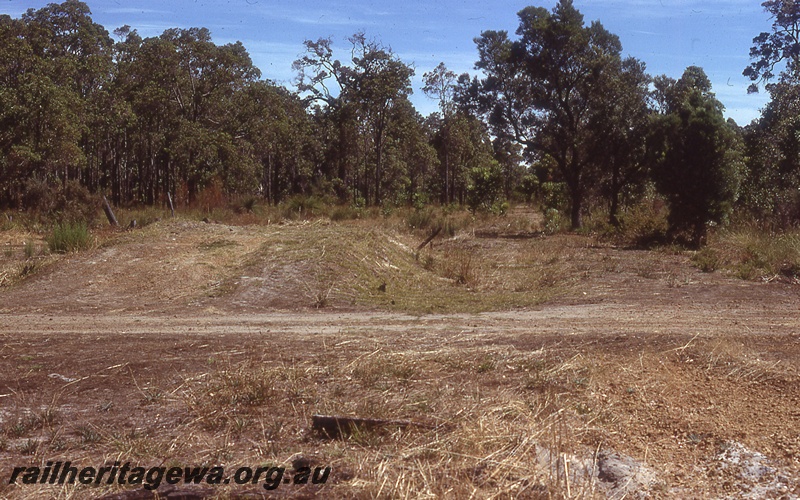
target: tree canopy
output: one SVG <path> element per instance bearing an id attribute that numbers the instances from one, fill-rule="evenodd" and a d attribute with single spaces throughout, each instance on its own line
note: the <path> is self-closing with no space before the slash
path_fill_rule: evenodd
<path id="1" fill-rule="evenodd" d="M 721 223 L 725 221 L 738 197 L 743 165 L 742 148 L 740 138 L 723 117 L 722 106 L 711 91 L 711 85 L 703 70 L 697 67 L 688 67 L 681 78 L 669 87 L 666 112 L 655 118 L 652 130 L 652 153 L 654 157 L 653 176 L 658 187 L 668 200 L 670 207 L 669 221 L 673 232 L 686 231 L 690 236 L 692 243 L 699 246 L 705 239 L 709 223 Z"/>
<path id="2" fill-rule="evenodd" d="M 415 68 L 377 40 L 357 32 L 340 45 L 331 38 L 304 41 L 304 52 L 295 62 L 296 86 L 287 89 L 263 77 L 241 42 L 217 45 L 206 27 L 172 28 L 147 39 L 127 25 L 109 32 L 93 21 L 87 4 L 68 0 L 14 17 L 0 16 L 0 207 L 43 209 L 47 196 L 84 197 L 92 193 L 106 194 L 116 204 L 159 204 L 169 195 L 182 205 L 213 197 L 258 196 L 274 204 L 296 195 L 315 195 L 356 206 L 437 203 L 466 205 L 473 210 L 497 210 L 506 199 L 540 203 L 549 214 L 566 212 L 573 228 L 582 227 L 584 214 L 602 211 L 613 226 L 624 226 L 625 210 L 654 190 L 669 204 L 671 230 L 701 242 L 709 224 L 723 224 L 735 203 L 761 217 L 782 216 L 782 224 L 800 222 L 800 113 L 800 4 L 794 0 L 768 0 L 762 4 L 773 20 L 772 29 L 755 37 L 745 73 L 757 87 L 764 83 L 772 98 L 760 119 L 743 130 L 723 119 L 723 105 L 713 96 L 709 79 L 701 67 L 688 67 L 680 79 L 648 75 L 644 61 L 622 55 L 621 41 L 598 21 L 586 22 L 571 0 L 560 0 L 552 10 L 533 6 L 520 10 L 515 34 L 489 30 L 476 37 L 476 74 L 455 74 L 444 62 L 422 75 L 422 93 L 438 103 L 438 111 L 422 117 L 409 100 Z"/>
<path id="3" fill-rule="evenodd" d="M 523 145 L 528 159 L 546 155 L 554 160 L 561 178 L 566 184 L 571 198 L 571 223 L 574 228 L 580 227 L 592 167 L 599 166 L 590 153 L 590 144 L 599 142 L 601 127 L 593 125 L 594 117 L 601 112 L 605 95 L 602 89 L 606 75 L 620 65 L 621 44 L 618 37 L 610 33 L 597 21 L 586 26 L 581 15 L 570 0 L 560 0 L 551 13 L 542 8 L 529 7 L 519 12 L 518 39 L 512 41 L 504 31 L 486 31 L 476 40 L 479 56 L 477 66 L 488 75 L 481 83 L 481 91 L 484 95 L 483 108 L 494 133 L 500 137 L 509 137 Z M 619 79 L 616 85 L 624 85 L 627 81 Z"/>

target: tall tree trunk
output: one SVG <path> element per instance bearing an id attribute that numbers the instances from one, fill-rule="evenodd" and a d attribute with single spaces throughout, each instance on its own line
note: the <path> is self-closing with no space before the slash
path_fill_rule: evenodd
<path id="1" fill-rule="evenodd" d="M 619 227 L 620 223 L 617 215 L 619 208 L 619 197 L 621 189 L 618 169 L 615 165 L 612 169 L 612 175 L 610 193 L 609 222 L 613 227 Z"/>
<path id="2" fill-rule="evenodd" d="M 581 197 L 577 196 L 573 196 L 571 210 L 571 226 L 573 230 L 581 229 L 582 225 L 582 217 L 581 213 L 582 209 L 582 201 Z"/>

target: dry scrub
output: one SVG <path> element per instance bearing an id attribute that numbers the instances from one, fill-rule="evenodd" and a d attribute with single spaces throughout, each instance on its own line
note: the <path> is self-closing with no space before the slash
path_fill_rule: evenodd
<path id="1" fill-rule="evenodd" d="M 274 495 L 358 498 L 477 498 L 732 497 L 800 494 L 799 336 L 798 289 L 787 283 L 753 283 L 693 269 L 689 254 L 679 249 L 629 250 L 579 235 L 543 236 L 525 215 L 478 220 L 416 251 L 431 229 L 408 229 L 403 214 L 376 220 L 298 221 L 241 226 L 181 219 L 154 221 L 141 230 L 104 234 L 96 248 L 69 255 L 0 291 L 0 463 L 22 466 L 66 459 L 92 467 L 119 460 L 145 465 L 290 465 L 297 457 L 334 468 L 327 486 L 280 487 Z M 90 498 L 122 487 L 9 486 L 6 469 L 0 470 L 0 498 Z M 388 420 L 384 426 L 331 440 L 311 430 L 315 413 Z M 17 240 L 8 259 L 14 266 L 27 261 L 25 241 L 43 241 L 14 230 L 0 232 L 2 238 Z M 246 491 L 263 495 L 263 487 L 236 490 L 231 486 L 205 491 L 225 499 Z"/>

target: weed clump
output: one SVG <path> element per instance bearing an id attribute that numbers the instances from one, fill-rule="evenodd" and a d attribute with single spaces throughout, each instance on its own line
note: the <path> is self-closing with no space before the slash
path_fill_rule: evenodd
<path id="1" fill-rule="evenodd" d="M 719 259 L 715 250 L 706 247 L 697 252 L 693 257 L 693 261 L 701 271 L 705 272 L 713 272 L 719 267 Z"/>
<path id="2" fill-rule="evenodd" d="M 795 280 L 800 273 L 800 232 L 790 231 L 777 235 L 749 227 L 719 232 L 709 244 L 709 248 L 700 250 L 693 261 L 704 271 L 708 266 L 706 261 L 709 256 L 715 256 L 714 269 L 728 269 L 740 278 L 749 280 L 767 276 L 771 277 L 782 276 Z"/>
<path id="3" fill-rule="evenodd" d="M 85 223 L 80 222 L 78 223 L 67 223 L 57 224 L 54 228 L 52 233 L 48 236 L 47 241 L 48 246 L 51 252 L 56 253 L 66 253 L 80 250 L 88 247 L 90 243 L 90 238 L 88 228 Z"/>
<path id="4" fill-rule="evenodd" d="M 321 199 L 320 197 L 314 196 L 295 195 L 286 200 L 283 206 L 283 217 L 290 220 L 312 218 L 321 215 L 325 212 L 326 206 L 325 200 Z"/>
<path id="5" fill-rule="evenodd" d="M 423 230 L 431 227 L 434 217 L 433 210 L 429 209 L 421 209 L 419 210 L 415 210 L 408 215 L 406 219 L 406 223 L 410 228 Z"/>
<path id="6" fill-rule="evenodd" d="M 29 240 L 25 242 L 24 248 L 24 252 L 26 259 L 28 259 L 32 258 L 35 254 L 36 250 L 36 246 L 35 245 L 32 241 Z"/>

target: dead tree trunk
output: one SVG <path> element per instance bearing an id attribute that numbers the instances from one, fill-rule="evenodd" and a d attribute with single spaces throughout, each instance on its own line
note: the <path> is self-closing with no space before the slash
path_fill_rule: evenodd
<path id="1" fill-rule="evenodd" d="M 118 226 L 118 222 L 106 197 L 103 195 L 103 209 L 108 220 L 110 225 L 115 227 Z"/>

